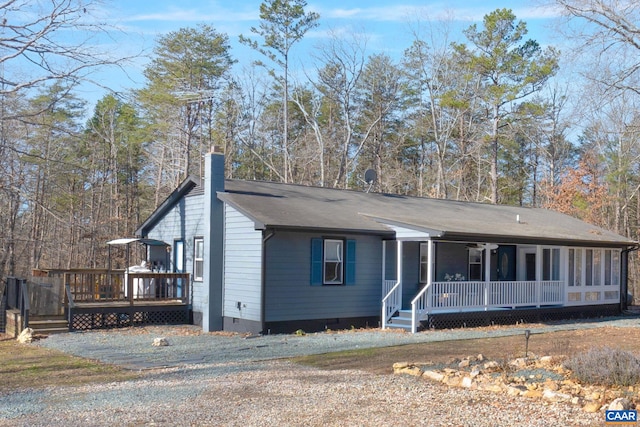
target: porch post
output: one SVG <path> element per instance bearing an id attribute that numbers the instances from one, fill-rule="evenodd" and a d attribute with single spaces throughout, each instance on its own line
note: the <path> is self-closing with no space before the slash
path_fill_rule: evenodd
<path id="1" fill-rule="evenodd" d="M 485 284 L 484 289 L 484 310 L 488 311 L 490 300 L 491 275 L 491 250 L 488 245 L 484 245 L 484 279 Z"/>
<path id="2" fill-rule="evenodd" d="M 428 289 L 432 289 L 431 288 L 433 281 L 434 274 L 433 267 L 435 263 L 433 247 L 434 247 L 433 241 L 430 238 L 427 242 L 427 253 L 428 257 L 427 276 L 427 285 Z M 431 308 L 431 298 L 427 298 L 427 305 L 426 303 L 427 308 Z M 427 297 L 429 293 L 427 290 Z"/>
<path id="3" fill-rule="evenodd" d="M 430 314 L 431 299 L 429 295 L 432 291 L 431 287 L 433 282 L 433 266 L 434 262 L 433 257 L 433 242 L 430 237 L 427 241 L 427 283 L 422 294 L 421 299 L 427 300 L 423 307 L 421 304 L 421 309 L 425 309 Z M 416 334 L 418 327 L 418 319 L 417 306 L 420 301 L 412 301 L 411 314 L 411 332 Z"/>
<path id="4" fill-rule="evenodd" d="M 396 275 L 396 279 L 398 283 L 400 283 L 399 289 L 401 296 L 402 294 L 402 253 L 403 241 L 399 240 L 398 239 L 397 244 Z"/>
<path id="5" fill-rule="evenodd" d="M 399 296 L 399 304 L 401 310 L 402 308 L 403 291 L 402 286 L 402 275 L 403 271 L 402 264 L 402 257 L 403 241 L 397 239 L 397 255 L 396 264 L 397 262 L 396 271 L 396 279 L 399 284 L 397 290 Z M 398 303 L 398 301 L 394 301 L 394 303 Z"/>
<path id="6" fill-rule="evenodd" d="M 383 300 L 382 303 L 381 327 L 383 330 L 386 329 L 386 302 L 384 299 L 387 293 L 386 286 L 386 245 L 387 241 L 383 239 L 382 244 L 382 264 L 381 268 L 382 272 L 382 281 L 381 285 L 382 287 L 382 296 Z"/>
<path id="7" fill-rule="evenodd" d="M 541 246 L 537 244 L 536 249 L 536 288 L 535 286 L 536 292 L 536 308 L 540 308 L 541 297 L 542 279 L 543 250 Z"/>

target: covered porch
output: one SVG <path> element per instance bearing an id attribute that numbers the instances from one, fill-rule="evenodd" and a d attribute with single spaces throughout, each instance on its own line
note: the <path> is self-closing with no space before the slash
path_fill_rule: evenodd
<path id="1" fill-rule="evenodd" d="M 564 310 L 569 307 L 619 304 L 621 295 L 621 252 L 620 248 L 594 247 L 576 247 L 526 242 L 472 239 L 450 240 L 432 230 L 409 229 L 395 225 L 396 240 L 383 241 L 382 292 L 382 328 L 399 327 L 415 332 L 434 315 L 463 315 L 472 313 L 517 310 Z"/>

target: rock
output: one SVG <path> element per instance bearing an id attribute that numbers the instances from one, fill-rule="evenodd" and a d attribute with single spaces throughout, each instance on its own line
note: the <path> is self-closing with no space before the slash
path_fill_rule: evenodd
<path id="1" fill-rule="evenodd" d="M 539 398 L 543 397 L 543 393 L 541 391 L 537 390 L 528 390 L 524 392 L 523 391 L 522 396 L 530 398 Z"/>
<path id="2" fill-rule="evenodd" d="M 468 359 L 463 359 L 458 365 L 458 367 L 462 369 L 462 368 L 466 368 L 470 366 L 470 360 Z"/>
<path id="3" fill-rule="evenodd" d="M 430 370 L 427 370 L 422 373 L 422 377 L 438 382 L 442 382 L 445 377 L 444 375 L 438 372 Z"/>
<path id="4" fill-rule="evenodd" d="M 551 380 L 547 379 L 544 384 L 544 388 L 548 390 L 554 391 L 558 391 L 559 389 L 559 387 L 557 383 Z"/>
<path id="5" fill-rule="evenodd" d="M 393 364 L 393 367 L 394 371 L 399 369 L 403 369 L 408 367 L 409 365 L 409 363 L 407 362 L 397 362 Z"/>
<path id="6" fill-rule="evenodd" d="M 479 370 L 476 368 L 470 372 L 470 376 L 472 379 L 480 375 L 480 370 Z"/>
<path id="7" fill-rule="evenodd" d="M 600 400 L 602 397 L 601 393 L 594 391 L 586 396 L 586 398 L 587 400 L 596 401 Z"/>
<path id="8" fill-rule="evenodd" d="M 546 389 L 545 389 L 542 395 L 542 397 L 546 400 L 552 401 L 555 402 L 568 401 L 573 397 L 570 395 L 566 394 Z"/>
<path id="9" fill-rule="evenodd" d="M 525 368 L 527 365 L 527 359 L 523 358 L 518 358 L 509 362 L 509 365 L 514 367 L 518 369 Z"/>
<path id="10" fill-rule="evenodd" d="M 524 391 L 520 388 L 516 386 L 507 386 L 506 391 L 508 396 L 519 396 L 524 393 L 527 391 Z"/>
<path id="11" fill-rule="evenodd" d="M 479 354 L 476 356 L 476 360 L 480 362 L 484 361 L 485 359 L 484 355 L 483 354 Z"/>
<path id="12" fill-rule="evenodd" d="M 408 367 L 401 370 L 400 372 L 404 374 L 415 376 L 422 376 L 423 372 L 422 371 L 419 367 L 415 366 L 411 366 L 413 367 Z"/>
<path id="13" fill-rule="evenodd" d="M 473 382 L 471 378 L 465 376 L 460 383 L 461 387 L 466 388 L 472 388 L 473 384 Z"/>
<path id="14" fill-rule="evenodd" d="M 17 338 L 17 342 L 23 344 L 27 343 L 31 343 L 33 340 L 33 329 L 29 328 L 25 328 L 19 335 Z"/>
<path id="15" fill-rule="evenodd" d="M 590 413 L 594 413 L 599 411 L 601 407 L 600 403 L 596 402 L 588 402 L 584 405 L 583 410 L 586 412 Z"/>
<path id="16" fill-rule="evenodd" d="M 489 361 L 484 364 L 484 369 L 487 370 L 496 370 L 500 367 L 499 366 L 498 362 L 494 361 Z"/>
<path id="17" fill-rule="evenodd" d="M 155 338 L 152 345 L 158 347 L 165 346 L 169 346 L 169 343 L 167 339 L 163 337 L 159 337 L 161 338 Z"/>
<path id="18" fill-rule="evenodd" d="M 482 384 L 482 385 L 478 387 L 481 388 L 483 390 L 494 392 L 502 392 L 504 388 L 497 384 Z"/>
<path id="19" fill-rule="evenodd" d="M 542 364 L 549 365 L 553 365 L 555 362 L 555 358 L 552 356 L 544 356 L 539 359 L 539 360 Z"/>
<path id="20" fill-rule="evenodd" d="M 635 409 L 635 407 L 631 401 L 629 399 L 625 398 L 618 398 L 614 400 L 608 405 L 608 410 L 626 410 Z"/>
<path id="21" fill-rule="evenodd" d="M 448 376 L 443 379 L 443 381 L 444 383 L 450 386 L 456 386 L 454 387 L 460 386 L 460 378 L 458 377 L 452 376 Z"/>

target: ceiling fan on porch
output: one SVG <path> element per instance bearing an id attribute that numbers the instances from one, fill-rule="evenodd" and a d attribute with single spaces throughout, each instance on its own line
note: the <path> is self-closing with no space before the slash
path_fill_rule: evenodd
<path id="1" fill-rule="evenodd" d="M 482 243 L 484 244 L 476 243 L 470 243 L 468 244 L 467 245 L 467 249 L 476 249 L 483 250 L 487 249 L 490 250 L 494 250 L 498 248 L 499 246 L 498 244 L 488 243 Z"/>

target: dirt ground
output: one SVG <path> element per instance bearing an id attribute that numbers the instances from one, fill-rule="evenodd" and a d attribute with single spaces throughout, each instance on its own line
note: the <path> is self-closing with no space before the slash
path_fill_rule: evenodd
<path id="1" fill-rule="evenodd" d="M 362 350 L 296 359 L 302 363 L 325 369 L 357 369 L 379 374 L 393 373 L 392 365 L 396 362 L 424 363 L 428 362 L 445 363 L 468 356 L 482 354 L 489 359 L 500 360 L 524 356 L 526 347 L 524 335 L 506 337 L 425 343 L 371 350 Z M 586 330 L 565 331 L 530 335 L 527 354 L 540 356 L 549 355 L 559 355 L 570 356 L 595 347 L 607 347 L 624 349 L 632 352 L 640 357 L 640 328 L 626 328 L 605 327 Z"/>

